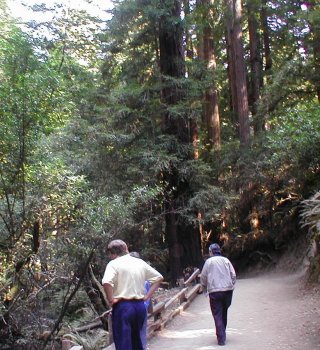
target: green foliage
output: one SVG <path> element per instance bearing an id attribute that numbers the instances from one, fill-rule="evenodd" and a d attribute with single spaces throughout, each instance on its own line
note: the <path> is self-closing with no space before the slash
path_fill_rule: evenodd
<path id="1" fill-rule="evenodd" d="M 238 121 L 232 116 L 222 1 L 207 8 L 191 6 L 191 14 L 183 19 L 184 28 L 192 39 L 194 58 L 189 57 L 185 75 L 180 78 L 163 76 L 159 73 L 159 31 L 161 19 L 165 16 L 168 24 L 175 25 L 182 20 L 171 16 L 171 1 L 116 1 L 112 18 L 102 32 L 100 23 L 85 14 L 60 8 L 64 14 L 51 23 L 33 24 L 27 35 L 7 22 L 0 38 L 0 231 L 0 290 L 8 303 L 18 301 L 9 311 L 24 324 L 20 311 L 28 304 L 36 320 L 54 317 L 80 274 L 89 252 L 96 251 L 92 262 L 99 279 L 106 262 L 105 247 L 110 239 L 117 237 L 127 240 L 131 247 L 142 252 L 144 256 L 166 273 L 170 256 L 165 234 L 169 201 L 176 220 L 176 227 L 186 238 L 186 257 L 193 246 L 200 226 L 216 240 L 223 233 L 232 241 L 233 235 L 252 237 L 261 232 L 277 246 L 287 243 L 280 238 L 293 232 L 289 230 L 296 203 L 303 195 L 319 189 L 319 157 L 320 151 L 319 106 L 316 102 L 313 77 L 314 62 L 309 50 L 311 39 L 308 21 L 315 22 L 314 12 L 301 12 L 297 2 L 282 0 L 267 3 L 269 29 L 273 58 L 273 70 L 265 73 L 263 95 L 258 106 L 258 117 L 266 121 L 267 130 L 254 138 L 250 149 L 241 149 L 236 131 Z M 213 86 L 218 90 L 222 133 L 222 150 L 209 152 L 203 141 L 206 130 L 202 120 L 203 92 Z M 211 73 L 196 55 L 203 29 L 208 25 L 213 29 L 217 68 Z M 179 129 L 165 130 L 165 117 L 174 125 L 194 125 L 197 132 L 197 144 L 180 141 Z M 71 304 L 67 319 L 73 323 L 77 308 L 87 307 L 87 297 L 81 291 Z M 175 103 L 166 104 L 163 100 L 164 88 L 181 94 Z M 308 203 L 304 215 L 310 225 L 316 225 L 315 209 Z M 97 347 L 95 339 L 79 339 L 88 349 Z M 247 18 L 243 18 L 245 48 L 248 48 Z M 49 30 L 50 37 L 45 38 L 37 28 Z M 0 307 L 3 316 L 8 310 L 4 303 Z M 259 227 L 252 227 L 253 218 L 259 222 Z M 246 242 L 238 245 L 247 250 Z M 5 19 L 0 15 L 0 25 Z M 185 128 L 191 137 L 192 131 Z"/>
<path id="2" fill-rule="evenodd" d="M 101 196 L 101 195 L 87 203 L 84 213 L 85 217 L 86 227 L 90 227 L 93 232 L 93 236 L 98 237 L 106 242 L 106 240 L 111 238 L 114 236 L 121 236 L 124 232 L 137 224 L 134 220 L 134 216 L 143 206 L 148 211 L 148 206 L 158 197 L 161 192 L 161 188 L 156 186 L 152 188 L 148 186 L 136 186 L 125 195 L 116 195 L 108 197 Z M 89 237 L 82 237 L 82 242 L 88 239 L 90 240 Z M 94 237 L 90 238 L 94 240 Z"/>
<path id="3" fill-rule="evenodd" d="M 37 317 L 42 318 L 43 305 L 47 303 L 45 295 L 42 299 L 42 289 L 49 281 L 62 278 L 69 273 L 73 275 L 72 269 L 78 266 L 69 264 L 65 248 L 67 244 L 65 233 L 80 217 L 81 205 L 88 187 L 83 176 L 75 174 L 66 164 L 65 159 L 54 155 L 44 140 L 59 127 L 65 124 L 75 110 L 75 105 L 81 103 L 81 98 L 69 100 L 72 95 L 70 74 L 58 70 L 60 63 L 56 57 L 40 58 L 39 52 L 35 53 L 28 37 L 15 27 L 10 25 L 0 39 L 0 161 L 0 227 L 1 237 L 0 241 L 1 275 L 0 290 L 6 304 L 1 304 L 1 319 L 8 316 L 10 311 L 17 325 L 28 334 L 28 317 L 20 314 L 21 305 L 32 300 L 31 305 L 39 307 Z M 10 331 L 11 322 L 4 327 Z M 32 309 L 30 315 L 34 316 Z M 43 292 L 48 292 L 44 287 Z M 11 308 L 6 307 L 11 303 Z"/>
<path id="4" fill-rule="evenodd" d="M 299 108 L 299 103 L 309 100 L 312 104 L 314 98 L 311 75 L 312 75 L 313 62 L 299 59 L 293 59 L 283 64 L 281 67 L 273 77 L 272 83 L 268 84 L 264 90 L 264 94 L 258 104 L 257 114 L 255 118 L 263 117 L 267 121 L 272 120 L 272 115 L 281 113 L 285 114 L 288 109 L 295 105 Z"/>
<path id="5" fill-rule="evenodd" d="M 223 193 L 220 188 L 219 188 L 213 186 L 209 186 L 204 189 L 199 191 L 190 199 L 189 204 L 189 210 L 196 212 L 200 211 L 204 215 L 201 218 L 200 224 L 204 224 L 217 219 L 220 219 L 224 209 L 228 206 L 228 194 Z M 193 221 L 196 222 L 196 218 L 193 218 Z"/>
<path id="6" fill-rule="evenodd" d="M 289 164 L 296 169 L 315 171 L 320 161 L 319 157 L 320 143 L 320 130 L 319 123 L 320 113 L 318 103 L 307 103 L 295 106 L 295 107 L 286 109 L 282 114 L 277 116 L 272 123 L 277 126 L 267 135 L 268 147 L 273 155 L 269 158 L 277 164 L 285 166 Z"/>
<path id="7" fill-rule="evenodd" d="M 7 240 L 6 246 L 12 247 L 19 238 L 23 236 L 23 226 L 28 226 L 27 222 L 30 217 L 27 211 L 27 188 L 31 175 L 32 154 L 38 138 L 44 133 L 50 132 L 68 116 L 68 109 L 62 106 L 62 92 L 59 85 L 59 78 L 50 68 L 47 64 L 38 60 L 24 34 L 15 27 L 11 27 L 0 40 L 0 78 L 1 82 L 0 93 L 0 143 L 1 147 L 0 154 L 1 163 L 0 168 L 1 181 L 0 192 L 1 222 L 0 228 L 4 239 L 1 244 Z"/>

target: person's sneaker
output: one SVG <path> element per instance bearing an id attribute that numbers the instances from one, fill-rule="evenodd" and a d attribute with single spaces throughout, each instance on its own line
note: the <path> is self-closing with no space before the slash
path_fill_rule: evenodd
<path id="1" fill-rule="evenodd" d="M 223 341 L 219 342 L 218 341 L 218 345 L 223 346 L 225 345 L 225 342 L 221 342 Z"/>

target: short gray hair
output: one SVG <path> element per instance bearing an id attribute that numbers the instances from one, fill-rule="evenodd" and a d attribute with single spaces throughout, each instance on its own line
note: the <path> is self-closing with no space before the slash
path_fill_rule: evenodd
<path id="1" fill-rule="evenodd" d="M 221 253 L 221 249 L 219 245 L 220 244 L 214 243 L 209 246 L 209 251 L 212 253 Z"/>
<path id="2" fill-rule="evenodd" d="M 128 253 L 128 249 L 127 244 L 123 241 L 119 239 L 115 240 L 113 240 L 108 244 L 107 251 L 112 254 L 116 254 L 117 256 L 121 256 L 126 254 Z"/>

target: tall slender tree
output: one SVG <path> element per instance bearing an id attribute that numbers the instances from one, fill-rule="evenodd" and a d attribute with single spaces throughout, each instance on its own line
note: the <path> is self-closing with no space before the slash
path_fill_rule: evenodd
<path id="1" fill-rule="evenodd" d="M 261 14 L 262 28 L 263 34 L 264 54 L 265 64 L 264 68 L 265 72 L 268 72 L 272 67 L 272 62 L 271 48 L 270 37 L 270 32 L 268 22 L 268 9 L 267 0 L 262 0 Z"/>
<path id="2" fill-rule="evenodd" d="M 318 101 L 320 104 L 320 9 L 319 5 L 316 0 L 310 0 L 307 4 L 310 14 L 310 18 L 309 20 L 312 37 L 312 42 L 314 61 L 314 73 L 315 71 L 314 84 L 315 84 Z"/>

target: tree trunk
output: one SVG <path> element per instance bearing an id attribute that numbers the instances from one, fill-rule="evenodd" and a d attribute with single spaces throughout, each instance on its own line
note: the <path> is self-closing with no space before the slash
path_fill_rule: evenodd
<path id="1" fill-rule="evenodd" d="M 176 214 L 176 210 L 173 205 L 175 204 L 173 200 L 168 200 L 165 207 L 166 211 L 165 219 L 166 225 L 166 241 L 168 245 L 169 251 L 169 272 L 170 278 L 173 283 L 178 279 L 182 271 L 181 257 L 182 253 L 182 249 L 179 242 L 178 237 L 178 230 Z"/>
<path id="2" fill-rule="evenodd" d="M 173 0 L 169 9 L 164 1 L 162 3 L 163 9 L 166 14 L 161 17 L 159 27 L 160 71 L 163 77 L 162 100 L 168 106 L 172 106 L 180 102 L 183 96 L 181 87 L 178 82 L 173 82 L 172 78 L 184 78 L 184 60 L 182 44 L 182 29 L 180 15 L 181 10 L 179 1 Z M 165 207 L 165 235 L 169 250 L 170 276 L 174 283 L 182 271 L 181 260 L 181 251 L 178 238 L 177 217 L 179 190 L 178 191 L 179 181 L 176 170 L 173 165 L 171 169 L 167 170 L 163 175 L 165 181 L 168 185 L 166 191 L 167 193 Z M 178 142 L 186 143 L 190 142 L 190 137 L 187 118 L 183 116 L 172 115 L 168 109 L 164 114 L 164 119 L 163 124 L 165 133 L 175 136 Z"/>
<path id="3" fill-rule="evenodd" d="M 227 10 L 226 17 L 226 49 L 227 53 L 228 71 L 228 79 L 230 91 L 230 108 L 232 112 L 232 121 L 234 124 L 238 124 L 237 105 L 238 105 L 237 100 L 236 86 L 235 67 L 235 57 L 234 48 L 232 44 L 233 40 L 233 12 Z M 233 4 L 232 7 L 233 10 Z"/>
<path id="4" fill-rule="evenodd" d="M 263 39 L 264 46 L 265 66 L 265 71 L 268 72 L 272 67 L 272 61 L 270 45 L 270 38 L 268 22 L 267 11 L 267 0 L 262 0 L 261 19 L 262 23 Z"/>
<path id="5" fill-rule="evenodd" d="M 214 82 L 212 80 L 212 86 L 208 88 L 205 92 L 204 115 L 204 119 L 206 124 L 207 134 L 207 142 L 209 145 L 210 149 L 218 150 L 221 148 L 220 125 L 220 120 L 218 100 L 218 92 L 214 86 Z M 203 41 L 201 58 L 205 63 L 209 72 L 214 72 L 216 68 L 216 60 L 214 50 L 214 44 L 213 35 L 211 27 L 208 22 L 210 18 L 210 0 L 201 0 L 204 7 L 204 9 L 209 11 L 203 11 L 206 18 L 202 19 L 205 24 L 203 31 L 203 36 L 202 43 Z"/>
<path id="6" fill-rule="evenodd" d="M 248 98 L 246 80 L 246 73 L 244 57 L 244 52 L 242 38 L 241 18 L 242 16 L 241 12 L 242 12 L 241 0 L 235 0 L 234 4 L 235 12 L 234 32 L 235 60 L 235 68 L 236 78 L 237 94 L 238 110 L 239 120 L 239 124 L 240 144 L 243 146 L 248 146 L 250 142 L 250 130 L 249 119 Z"/>
<path id="7" fill-rule="evenodd" d="M 193 45 L 191 37 L 189 30 L 189 28 L 186 28 L 185 38 L 186 52 L 186 57 L 191 60 L 193 59 Z M 184 9 L 184 13 L 185 17 L 188 17 L 190 14 L 190 7 L 189 0 L 183 0 Z"/>
<path id="8" fill-rule="evenodd" d="M 241 18 L 241 0 L 225 0 L 227 9 L 227 29 L 230 45 L 231 43 L 231 58 L 232 64 L 231 71 L 234 66 L 234 83 L 236 102 L 236 112 L 238 116 L 239 124 L 239 137 L 241 146 L 249 146 L 250 140 L 249 110 L 248 105 L 248 97 L 246 81 L 246 75 L 242 37 Z"/>
<path id="9" fill-rule="evenodd" d="M 201 268 L 202 262 L 201 236 L 199 230 L 192 225 L 183 224 L 185 225 L 178 226 L 179 228 L 180 248 L 182 248 L 182 253 L 181 258 L 182 266 L 183 268 L 190 267 L 196 267 Z M 192 244 L 189 243 L 192 242 Z"/>
<path id="10" fill-rule="evenodd" d="M 108 305 L 107 299 L 102 285 L 95 276 L 91 266 L 89 265 L 87 274 L 84 279 L 83 287 L 87 295 L 90 300 L 93 307 L 96 311 L 98 315 L 102 315 L 106 310 L 110 309 L 110 305 Z M 108 326 L 105 319 L 101 319 L 101 323 L 102 323 L 105 330 Z"/>
<path id="11" fill-rule="evenodd" d="M 209 89 L 205 94 L 205 113 L 207 125 L 208 138 L 208 142 L 210 146 L 210 148 L 216 150 L 220 150 L 221 146 L 220 129 L 220 120 L 218 100 L 218 92 L 214 89 Z"/>
<path id="12" fill-rule="evenodd" d="M 259 12 L 258 11 L 260 5 L 254 0 L 249 0 L 247 4 L 248 14 L 248 18 L 250 54 L 250 68 L 251 66 L 250 83 L 249 104 L 251 107 L 251 111 L 254 122 L 253 126 L 255 134 L 257 134 L 262 131 L 265 130 L 264 121 L 261 117 L 257 118 L 256 116 L 257 108 L 257 103 L 260 98 L 260 91 L 262 87 L 263 82 L 262 75 L 262 63 L 261 50 L 259 30 L 259 25 L 257 17 Z"/>
<path id="13" fill-rule="evenodd" d="M 316 91 L 319 104 L 320 102 L 320 20 L 319 16 L 315 16 L 315 15 L 311 18 L 313 19 L 311 23 L 310 24 L 310 28 L 312 35 L 313 54 L 314 56 L 315 75 L 313 80 L 316 88 Z M 318 11 L 319 13 L 319 9 L 315 9 L 317 0 L 311 0 L 308 5 L 311 10 Z"/>

